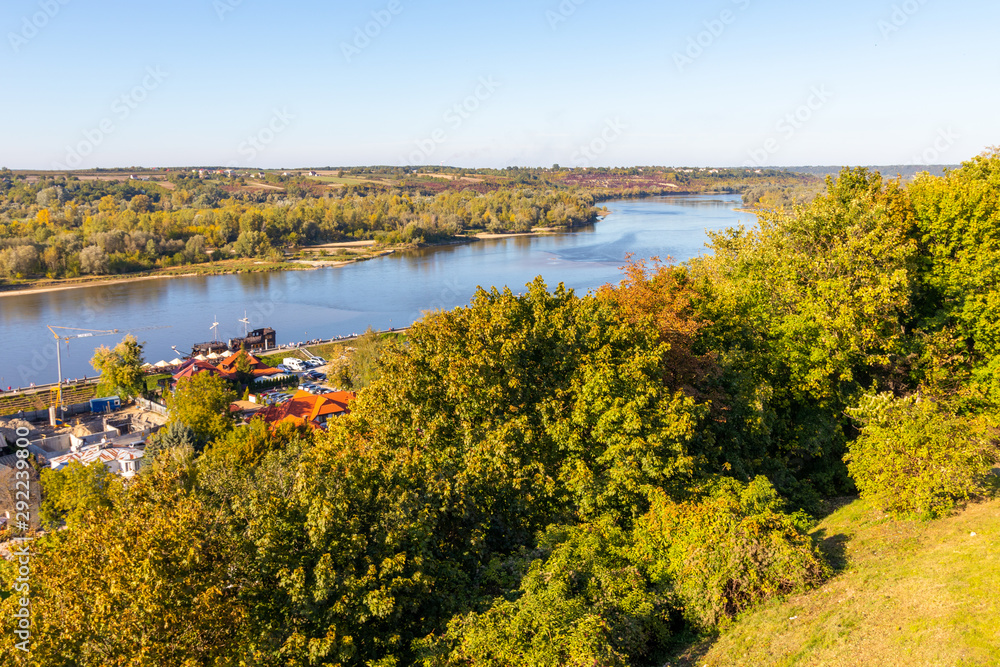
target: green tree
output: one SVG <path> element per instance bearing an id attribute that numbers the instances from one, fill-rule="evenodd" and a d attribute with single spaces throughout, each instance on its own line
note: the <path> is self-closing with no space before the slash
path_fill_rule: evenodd
<path id="1" fill-rule="evenodd" d="M 274 428 L 261 418 L 253 419 L 244 427 L 231 430 L 223 437 L 216 440 L 206 451 L 206 457 L 226 460 L 230 465 L 257 466 L 268 453 L 286 446 L 292 441 L 311 442 L 312 432 L 309 427 L 283 423 Z"/>
<path id="2" fill-rule="evenodd" d="M 909 381 L 896 365 L 910 353 L 907 331 L 913 320 L 919 262 L 919 246 L 910 196 L 897 182 L 883 183 L 879 174 L 859 169 L 842 171 L 838 179 L 828 179 L 827 193 L 802 209 L 762 211 L 758 230 L 739 229 L 711 235 L 714 255 L 691 262 L 691 279 L 700 295 L 694 302 L 702 326 L 696 334 L 695 349 L 711 352 L 722 374 L 716 385 L 728 395 L 726 415 L 713 423 L 720 446 L 719 473 L 729 469 L 743 479 L 765 473 L 783 493 L 794 495 L 801 507 L 815 502 L 818 493 L 844 493 L 851 488 L 842 459 L 850 426 L 843 411 L 871 386 L 898 391 L 907 389 Z"/>
<path id="3" fill-rule="evenodd" d="M 379 375 L 351 405 L 351 415 L 335 420 L 300 465 L 295 497 L 300 512 L 309 517 L 306 527 L 263 527 L 277 532 L 260 538 L 262 544 L 290 541 L 309 546 L 276 554 L 269 571 L 302 573 L 275 584 L 293 604 L 278 623 L 297 630 L 284 641 L 288 660 L 413 663 L 415 640 L 442 630 L 449 620 L 517 587 L 490 578 L 491 567 L 534 545 L 537 533 L 553 522 L 603 521 L 626 528 L 649 507 L 650 495 L 662 487 L 678 493 L 694 479 L 705 449 L 704 406 L 664 385 L 660 366 L 665 350 L 655 329 L 630 325 L 612 300 L 589 296 L 582 299 L 560 286 L 550 293 L 539 278 L 522 297 L 505 290 L 479 291 L 469 307 L 427 316 L 408 331 L 408 345 L 386 351 Z"/>
<path id="4" fill-rule="evenodd" d="M 920 176 L 909 187 L 925 252 L 921 275 L 922 298 L 919 304 L 922 323 L 931 335 L 943 324 L 961 345 L 952 349 L 947 357 L 964 357 L 971 377 L 957 390 L 987 399 L 992 406 L 1000 405 L 1000 319 L 996 316 L 1000 302 L 1000 150 L 994 149 L 972 159 L 943 177 Z"/>
<path id="5" fill-rule="evenodd" d="M 161 452 L 175 448 L 194 448 L 196 444 L 194 433 L 187 425 L 179 421 L 171 420 L 167 425 L 149 438 L 144 450 L 144 468 L 150 469 L 155 459 Z"/>
<path id="6" fill-rule="evenodd" d="M 240 350 L 237 357 L 234 378 L 234 382 L 240 386 L 248 387 L 254 382 L 254 369 L 249 359 L 248 353 L 245 348 Z"/>
<path id="7" fill-rule="evenodd" d="M 233 252 L 239 257 L 259 257 L 269 254 L 273 248 L 266 234 L 260 231 L 247 230 L 242 232 L 233 245 Z"/>
<path id="8" fill-rule="evenodd" d="M 124 399 L 140 396 L 146 392 L 145 375 L 142 369 L 143 359 L 143 345 L 131 334 L 127 334 L 121 342 L 112 349 L 102 346 L 96 350 L 91 362 L 92 367 L 100 373 L 99 395 L 106 396 L 117 395 Z"/>
<path id="9" fill-rule="evenodd" d="M 173 392 L 166 397 L 166 402 L 170 415 L 170 422 L 176 422 L 184 425 L 190 430 L 195 442 L 196 449 L 200 450 L 208 443 L 225 434 L 234 426 L 234 420 L 229 409 L 231 404 L 237 397 L 228 383 L 213 373 L 203 372 L 188 378 L 179 379 Z"/>
<path id="10" fill-rule="evenodd" d="M 206 252 L 206 241 L 204 236 L 198 234 L 189 238 L 185 245 L 184 255 L 188 262 L 197 263 L 207 261 L 209 258 Z"/>

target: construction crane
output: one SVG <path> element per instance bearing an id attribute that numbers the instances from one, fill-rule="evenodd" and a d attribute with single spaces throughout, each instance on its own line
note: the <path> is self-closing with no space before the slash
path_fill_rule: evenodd
<path id="1" fill-rule="evenodd" d="M 54 336 L 56 340 L 57 360 L 57 367 L 58 377 L 56 395 L 56 405 L 62 408 L 62 396 L 61 392 L 62 380 L 60 342 L 67 342 L 72 339 L 85 338 L 119 334 L 125 334 L 154 329 L 169 328 L 169 326 L 155 326 L 143 327 L 125 330 L 114 329 L 108 330 L 95 330 L 73 327 L 67 327 L 47 325 L 47 327 Z M 57 330 L 84 332 L 72 335 L 60 334 Z"/>

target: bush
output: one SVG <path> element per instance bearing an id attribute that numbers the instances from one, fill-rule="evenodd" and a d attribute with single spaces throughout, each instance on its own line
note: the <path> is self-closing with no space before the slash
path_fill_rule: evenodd
<path id="1" fill-rule="evenodd" d="M 522 665 L 535 667 L 571 665 L 625 666 L 648 663 L 669 637 L 669 609 L 665 598 L 651 590 L 642 571 L 624 555 L 628 534 L 610 527 L 587 525 L 574 527 L 550 526 L 540 539 L 539 548 L 522 581 L 515 601 L 500 598 L 488 611 L 456 617 L 442 640 L 419 642 L 432 650 L 424 653 L 424 667 L 448 665 L 505 666 Z"/>
<path id="2" fill-rule="evenodd" d="M 984 420 L 956 415 L 943 404 L 930 399 L 913 396 L 897 400 L 888 394 L 864 397 L 859 407 L 849 411 L 862 427 L 861 435 L 850 445 L 845 460 L 862 497 L 870 499 L 883 510 L 898 516 L 938 517 L 947 513 L 963 500 L 988 493 L 993 485 L 989 472 L 998 460 L 998 448 Z"/>
<path id="3" fill-rule="evenodd" d="M 770 597 L 800 591 L 818 583 L 831 572 L 807 533 L 808 519 L 803 513 L 790 514 L 784 513 L 784 503 L 766 477 L 758 477 L 748 485 L 726 478 L 712 485 L 702 500 L 677 503 L 661 493 L 635 530 L 635 559 L 647 565 L 651 581 L 672 591 L 675 602 L 687 622 L 696 630 L 714 630 L 741 612 Z"/>

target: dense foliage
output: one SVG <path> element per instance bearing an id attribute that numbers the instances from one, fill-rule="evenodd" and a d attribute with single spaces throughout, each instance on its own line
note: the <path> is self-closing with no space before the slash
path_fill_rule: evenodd
<path id="1" fill-rule="evenodd" d="M 631 263 L 621 283 L 584 296 L 535 280 L 524 294 L 481 289 L 467 307 L 427 315 L 408 331 L 405 342 L 372 346 L 356 370 L 365 389 L 328 431 L 234 425 L 227 412 L 230 393 L 207 375 L 181 383 L 171 400 L 172 422 L 152 451 L 155 464 L 127 485 L 75 469 L 58 480 L 45 474 L 50 521 L 70 524 L 36 541 L 31 593 L 36 665 L 663 665 L 681 642 L 721 628 L 753 605 L 815 585 L 831 573 L 807 529 L 821 497 L 860 491 L 886 511 L 935 515 L 992 490 L 989 469 L 995 465 L 1000 336 L 996 336 L 996 184 L 1000 155 L 986 154 L 941 178 L 925 176 L 906 186 L 863 170 L 846 170 L 807 206 L 763 211 L 758 228 L 715 235 L 712 254 L 684 266 Z M 14 600 L 0 600 L 1 623 L 9 627 Z M 0 653 L 12 661 L 16 651 L 6 639 Z"/>

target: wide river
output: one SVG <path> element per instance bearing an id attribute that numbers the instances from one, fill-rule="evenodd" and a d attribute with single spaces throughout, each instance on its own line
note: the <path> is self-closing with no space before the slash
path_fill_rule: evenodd
<path id="1" fill-rule="evenodd" d="M 362 332 L 369 326 L 379 329 L 405 326 L 420 318 L 423 311 L 466 305 L 478 286 L 508 286 L 516 293 L 540 274 L 551 288 L 560 282 L 582 293 L 621 278 L 620 268 L 629 252 L 637 258 L 656 256 L 682 261 L 705 253 L 706 231 L 756 223 L 754 215 L 736 211 L 741 199 L 735 195 L 666 197 L 606 202 L 611 214 L 592 226 L 553 235 L 503 238 L 403 252 L 345 266 L 305 271 L 159 279 L 0 298 L 0 386 L 56 382 L 55 342 L 46 325 L 102 330 L 159 327 L 135 333 L 145 344 L 146 361 L 170 360 L 178 356 L 171 346 L 186 354 L 194 343 L 213 339 L 210 327 L 217 320 L 220 340 L 242 335 L 244 312 L 252 327 L 269 326 L 276 330 L 279 344 Z M 95 374 L 88 363 L 97 345 L 116 345 L 121 335 L 70 340 L 62 346 L 63 378 L 75 378 Z"/>

